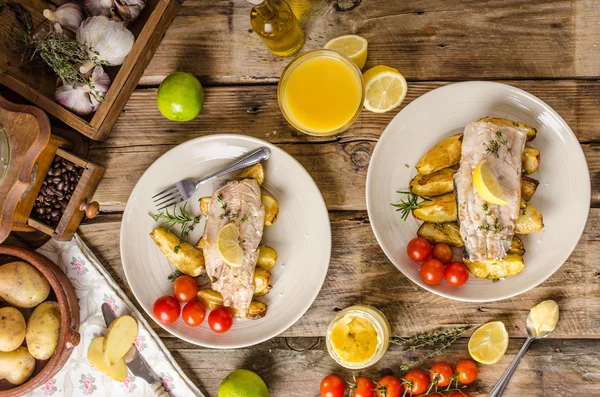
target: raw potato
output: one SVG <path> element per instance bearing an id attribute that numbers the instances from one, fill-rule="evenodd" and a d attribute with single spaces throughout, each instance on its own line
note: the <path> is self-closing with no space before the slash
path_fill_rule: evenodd
<path id="1" fill-rule="evenodd" d="M 536 129 L 527 125 L 523 123 L 501 118 L 485 117 L 478 120 L 480 122 L 490 122 L 497 125 L 502 126 L 507 126 L 527 129 L 527 141 L 531 141 L 536 138 L 537 133 Z"/>
<path id="2" fill-rule="evenodd" d="M 425 222 L 420 227 L 417 232 L 417 235 L 425 239 L 432 244 L 445 243 L 454 247 L 462 247 L 465 246 L 461 237 L 458 224 L 453 222 L 451 223 L 442 223 L 440 224 Z"/>
<path id="3" fill-rule="evenodd" d="M 419 160 L 416 165 L 416 169 L 420 174 L 427 175 L 431 174 L 442 169 L 450 167 L 459 163 L 461 158 L 463 133 L 460 133 L 443 139 L 427 151 Z"/>
<path id="4" fill-rule="evenodd" d="M 532 147 L 526 146 L 524 149 L 522 160 L 522 171 L 524 175 L 529 175 L 534 173 L 538 170 L 540 162 L 540 151 L 537 149 Z"/>
<path id="5" fill-rule="evenodd" d="M 525 266 L 522 256 L 514 254 L 509 254 L 505 259 L 487 259 L 483 261 L 475 262 L 471 262 L 465 259 L 464 263 L 467 267 L 475 276 L 480 278 L 497 279 L 504 278 L 508 276 L 515 275 L 521 272 Z"/>
<path id="6" fill-rule="evenodd" d="M 0 352 L 9 352 L 18 348 L 24 341 L 26 333 L 26 323 L 24 318 L 20 311 L 12 307 L 0 308 Z"/>
<path id="7" fill-rule="evenodd" d="M 211 289 L 202 289 L 198 291 L 198 300 L 203 303 L 208 310 L 214 310 L 215 308 L 223 306 L 223 299 L 221 294 Z M 248 312 L 245 318 L 254 320 L 259 319 L 265 316 L 267 311 L 267 305 L 261 302 L 253 300 L 250 304 Z M 233 316 L 240 317 L 236 309 L 231 308 Z"/>
<path id="8" fill-rule="evenodd" d="M 521 192 L 521 197 L 526 201 L 530 201 L 531 199 L 534 195 L 536 191 L 539 184 L 539 181 L 535 180 L 535 179 L 524 176 L 522 177 Z"/>
<path id="9" fill-rule="evenodd" d="M 271 274 L 269 270 L 262 269 L 257 267 L 255 270 L 254 281 L 254 296 L 261 296 L 265 295 L 270 291 L 272 287 L 270 284 Z"/>
<path id="10" fill-rule="evenodd" d="M 211 196 L 206 196 L 208 197 L 202 197 L 200 200 L 200 210 L 203 216 L 208 216 L 208 211 L 211 198 Z"/>
<path id="11" fill-rule="evenodd" d="M 541 212 L 532 206 L 528 204 L 525 208 L 521 210 L 515 226 L 515 234 L 528 234 L 541 231 L 544 228 L 543 219 Z"/>
<path id="12" fill-rule="evenodd" d="M 260 187 L 264 182 L 265 177 L 264 170 L 262 163 L 257 164 L 247 168 L 240 172 L 237 176 L 238 179 L 255 179 Z"/>
<path id="13" fill-rule="evenodd" d="M 5 379 L 13 385 L 21 385 L 30 378 L 34 371 L 36 362 L 34 357 L 29 353 L 26 347 L 22 346 L 11 352 L 0 352 L 0 380 Z"/>
<path id="14" fill-rule="evenodd" d="M 118 382 L 123 382 L 127 376 L 127 369 L 126 364 L 123 358 L 119 359 L 113 366 L 109 366 L 104 362 L 102 350 L 105 338 L 101 336 L 93 339 L 88 347 L 87 356 L 89 363 L 96 369 Z"/>
<path id="15" fill-rule="evenodd" d="M 514 235 L 511 242 L 511 246 L 507 253 L 510 254 L 515 254 L 521 256 L 525 255 L 525 250 L 522 242 L 521 239 Z"/>
<path id="16" fill-rule="evenodd" d="M 33 308 L 45 300 L 48 296 L 50 292 L 50 284 L 42 274 L 35 267 L 25 262 L 20 261 L 3 264 L 0 268 L 0 297 L 11 305 L 20 308 Z"/>
<path id="17" fill-rule="evenodd" d="M 279 206 L 277 200 L 273 197 L 269 195 L 263 194 L 261 196 L 261 201 L 265 209 L 265 219 L 264 226 L 273 226 L 277 219 L 278 214 L 279 210 Z"/>
<path id="18" fill-rule="evenodd" d="M 457 219 L 457 211 L 455 198 L 453 193 L 450 193 L 435 197 L 420 203 L 421 208 L 417 208 L 412 211 L 413 215 L 416 219 L 422 220 L 427 222 L 438 223 L 455 222 Z"/>
<path id="19" fill-rule="evenodd" d="M 271 270 L 274 266 L 276 262 L 278 256 L 276 251 L 272 248 L 264 245 L 259 245 L 259 254 L 257 262 L 257 266 L 263 269 L 267 270 Z"/>
<path id="20" fill-rule="evenodd" d="M 417 174 L 410 183 L 410 191 L 414 194 L 421 197 L 432 197 L 453 192 L 453 177 L 457 170 L 446 168 L 427 175 Z"/>
<path id="21" fill-rule="evenodd" d="M 37 306 L 29 318 L 27 324 L 26 340 L 29 353 L 38 360 L 46 360 L 53 356 L 56 350 L 60 333 L 61 318 L 60 317 L 60 311 L 58 303 L 53 301 L 46 301 Z"/>
<path id="22" fill-rule="evenodd" d="M 203 253 L 200 249 L 187 242 L 182 240 L 175 234 L 162 227 L 158 227 L 150 233 L 150 235 L 163 254 L 182 273 L 193 277 L 197 277 L 204 271 L 205 261 Z M 179 246 L 177 252 L 173 252 L 176 246 Z"/>
<path id="23" fill-rule="evenodd" d="M 108 329 L 103 342 L 102 352 L 102 356 L 105 364 L 109 366 L 113 366 L 123 359 L 126 354 L 133 344 L 138 333 L 138 325 L 136 320 L 132 317 L 128 315 L 124 315 L 117 318 L 113 321 Z"/>

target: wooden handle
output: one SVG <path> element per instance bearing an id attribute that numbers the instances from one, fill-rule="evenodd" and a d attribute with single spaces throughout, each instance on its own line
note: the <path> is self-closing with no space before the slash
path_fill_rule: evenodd
<path id="1" fill-rule="evenodd" d="M 162 385 L 161 381 L 159 380 L 155 382 L 150 386 L 155 397 L 169 397 L 169 395 Z"/>
<path id="2" fill-rule="evenodd" d="M 87 199 L 86 199 L 81 203 L 80 208 L 80 210 L 85 211 L 86 217 L 90 219 L 95 217 L 98 213 L 100 207 L 98 202 L 93 201 L 88 203 Z"/>

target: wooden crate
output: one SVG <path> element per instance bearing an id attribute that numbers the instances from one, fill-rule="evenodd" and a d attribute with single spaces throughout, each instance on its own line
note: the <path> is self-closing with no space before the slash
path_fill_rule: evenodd
<path id="1" fill-rule="evenodd" d="M 123 65 L 105 68 L 113 81 L 105 97 L 105 101 L 98 108 L 96 112 L 88 116 L 80 116 L 63 107 L 54 100 L 54 94 L 56 87 L 56 78 L 48 68 L 37 68 L 29 70 L 24 65 L 21 55 L 7 47 L 7 38 L 16 21 L 14 13 L 6 6 L 0 13 L 0 82 L 78 131 L 94 140 L 101 140 L 105 139 L 129 98 L 177 11 L 183 0 L 147 0 L 147 5 L 138 18 L 129 28 L 137 39 Z M 45 0 L 19 0 L 21 4 L 31 13 L 35 27 L 44 22 L 43 10 L 47 8 L 56 9 L 55 4 L 65 4 L 68 0 L 49 1 Z"/>

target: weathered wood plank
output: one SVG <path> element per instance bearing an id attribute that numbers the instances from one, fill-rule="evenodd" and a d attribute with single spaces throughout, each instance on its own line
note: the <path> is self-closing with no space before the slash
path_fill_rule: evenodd
<path id="1" fill-rule="evenodd" d="M 377 243 L 365 212 L 331 212 L 333 247 L 328 276 L 318 297 L 310 309 L 296 324 L 282 335 L 289 336 L 323 336 L 336 308 L 343 308 L 358 302 L 377 306 L 386 314 L 396 335 L 405 336 L 432 330 L 432 322 L 425 323 L 421 320 L 435 318 L 435 327 L 454 326 L 474 326 L 494 319 L 504 321 L 511 336 L 525 336 L 524 322 L 529 309 L 541 300 L 553 298 L 561 305 L 561 325 L 552 336 L 573 338 L 580 337 L 600 338 L 600 270 L 594 263 L 600 252 L 600 209 L 592 209 L 585 231 L 580 243 L 564 266 L 540 286 L 515 298 L 493 303 L 476 304 L 454 301 L 439 297 L 422 289 L 402 275 L 388 260 Z M 118 248 L 119 241 L 120 215 L 101 215 L 95 220 L 80 227 L 80 234 L 123 289 L 129 291 L 123 272 Z M 165 332 L 158 329 L 160 335 L 167 336 Z"/>
<path id="2" fill-rule="evenodd" d="M 600 75 L 600 65 L 597 61 L 597 45 L 600 41 L 600 8 L 595 0 L 580 0 L 576 2 L 561 0 L 532 2 L 528 1 L 453 1 L 320 0 L 316 1 L 292 0 L 291 4 L 305 29 L 308 40 L 304 50 L 318 48 L 331 38 L 344 34 L 359 33 L 369 40 L 369 56 L 367 67 L 382 63 L 398 68 L 409 80 L 457 80 L 470 79 L 591 77 Z M 225 1 L 208 3 L 201 0 L 188 0 L 181 9 L 141 80 L 142 84 L 157 84 L 171 71 L 184 70 L 193 73 L 208 83 L 275 82 L 288 61 L 271 55 L 255 34 L 251 32 L 249 18 L 250 7 L 244 2 Z"/>

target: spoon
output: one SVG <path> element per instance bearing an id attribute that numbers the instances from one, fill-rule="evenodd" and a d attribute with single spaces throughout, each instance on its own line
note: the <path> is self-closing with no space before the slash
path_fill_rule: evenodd
<path id="1" fill-rule="evenodd" d="M 529 347 L 534 340 L 545 338 L 555 329 L 558 321 L 558 305 L 553 300 L 548 300 L 537 305 L 532 308 L 527 318 L 527 332 L 528 336 L 525 342 L 513 361 L 488 395 L 488 397 L 500 397 L 503 393 L 518 365 L 520 361 L 527 351 Z"/>

